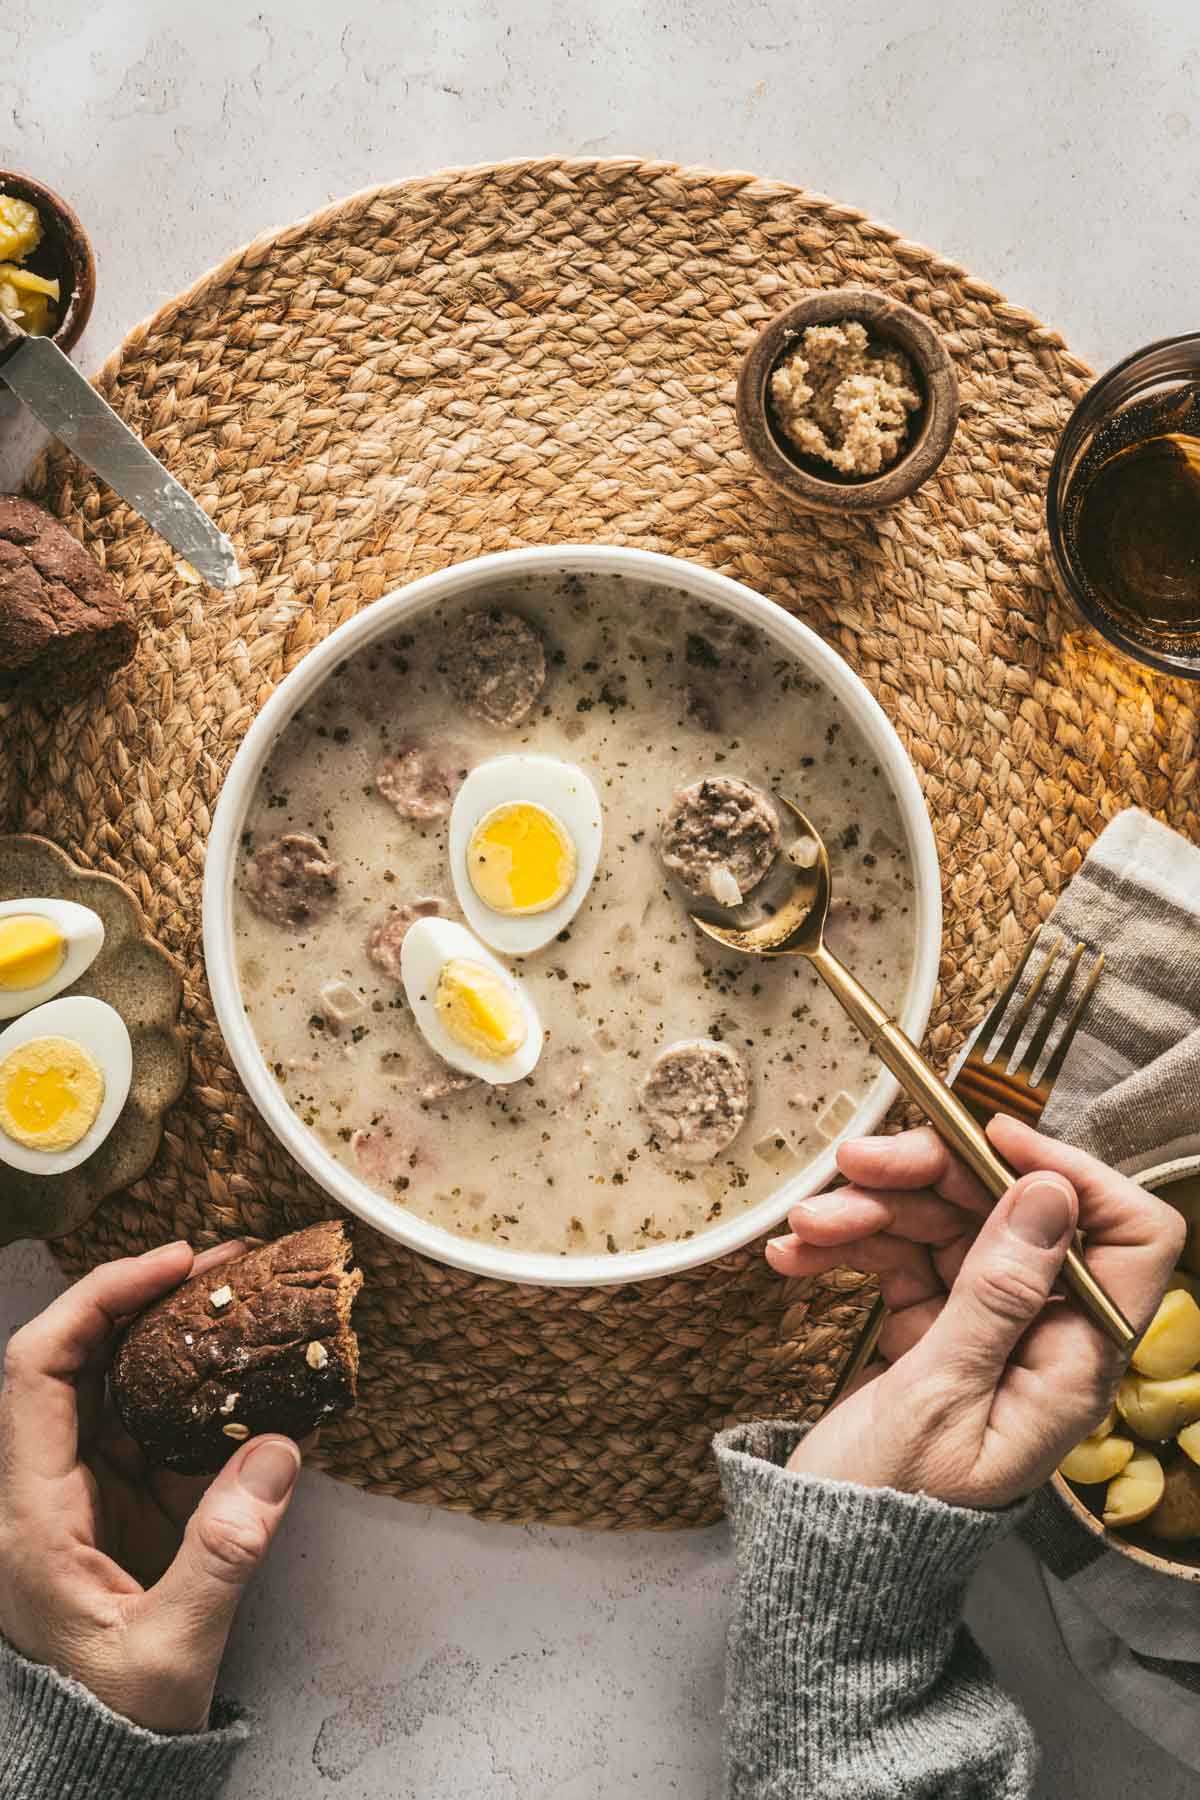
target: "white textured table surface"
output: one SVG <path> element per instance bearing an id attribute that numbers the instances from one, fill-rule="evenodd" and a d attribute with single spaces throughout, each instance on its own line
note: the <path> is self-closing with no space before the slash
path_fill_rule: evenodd
<path id="1" fill-rule="evenodd" d="M 854 204 L 958 260 L 1060 329 L 1098 367 L 1153 337 L 1196 327 L 1200 16 L 1192 0 L 1002 0 L 961 8 L 940 0 L 751 0 L 735 9 L 724 0 L 480 0 L 434 6 L 322 0 L 2 0 L 0 7 L 0 165 L 34 172 L 74 201 L 99 256 L 98 306 L 78 359 L 95 366 L 133 323 L 247 238 L 361 186 L 445 166 L 523 154 L 638 154 L 786 177 Z M 400 1506 L 306 1477 L 280 1546 L 241 1616 L 225 1674 L 227 1688 L 260 1709 L 264 1724 L 229 1787 L 233 1800 L 400 1800 L 407 1796 L 510 1800 L 714 1800 L 719 1790 L 719 1715 L 729 1564 L 723 1531 L 625 1538 L 494 1527 Z M 975 1584 L 971 1617 L 1006 1681 L 1025 1698 L 1045 1746 L 1044 1796 L 1109 1800 L 1132 1790 L 1166 1800 L 1194 1792 L 1194 1779 L 1103 1710 L 1063 1657 L 1031 1559 L 1014 1545 L 996 1555 Z M 28 1316 L 57 1286 L 45 1253 L 20 1247 L 0 1253 L 0 1336 Z M 0 487 L 14 485 L 33 437 L 16 430 L 11 408 L 0 411 Z"/>

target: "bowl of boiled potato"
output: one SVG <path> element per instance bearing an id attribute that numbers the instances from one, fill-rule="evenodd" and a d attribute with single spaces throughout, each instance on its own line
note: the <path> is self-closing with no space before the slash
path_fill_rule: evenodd
<path id="1" fill-rule="evenodd" d="M 1137 1178 L 1141 1184 L 1178 1208 L 1189 1222 L 1182 1260 L 1155 1315 L 1135 1349 L 1112 1408 L 1104 1421 L 1063 1460 L 1052 1484 L 1058 1498 L 1090 1535 L 1102 1537 L 1110 1547 L 1158 1570 L 1200 1582 L 1200 1156 L 1155 1167 Z"/>

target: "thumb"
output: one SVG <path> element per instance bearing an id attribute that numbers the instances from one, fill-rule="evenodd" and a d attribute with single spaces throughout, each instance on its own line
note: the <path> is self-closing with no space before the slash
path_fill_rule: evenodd
<path id="1" fill-rule="evenodd" d="M 144 1605 L 163 1641 L 199 1664 L 210 1663 L 213 1679 L 244 1589 L 267 1552 L 290 1501 L 301 1463 L 300 1450 L 290 1439 L 275 1436 L 256 1439 L 226 1465 L 207 1490 L 188 1523 L 179 1553 L 160 1580 L 145 1596 Z"/>
<path id="2" fill-rule="evenodd" d="M 980 1231 L 957 1276 L 943 1310 L 924 1340 L 931 1356 L 964 1368 L 983 1386 L 994 1387 L 1019 1340 L 1041 1312 L 1051 1294 L 1076 1226 L 1079 1208 L 1072 1183 L 1058 1173 L 1038 1172 L 1023 1176 L 997 1204 Z"/>

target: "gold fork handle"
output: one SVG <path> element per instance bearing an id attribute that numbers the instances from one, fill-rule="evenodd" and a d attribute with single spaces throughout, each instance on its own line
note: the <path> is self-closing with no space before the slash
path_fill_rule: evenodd
<path id="1" fill-rule="evenodd" d="M 885 1065 L 995 1199 L 1001 1197 L 1018 1179 L 993 1149 L 983 1129 L 941 1079 L 904 1032 L 832 952 L 822 944 L 809 957 L 816 970 Z M 1117 1305 L 1093 1277 L 1076 1248 L 1070 1248 L 1063 1269 L 1063 1282 L 1090 1318 L 1126 1356 L 1132 1350 L 1138 1335 Z"/>

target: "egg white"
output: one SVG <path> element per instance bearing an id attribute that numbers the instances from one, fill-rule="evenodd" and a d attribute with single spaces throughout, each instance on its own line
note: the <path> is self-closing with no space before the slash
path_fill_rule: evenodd
<path id="1" fill-rule="evenodd" d="M 72 902 L 49 898 L 35 898 L 0 903 L 0 919 L 13 916 L 31 916 L 47 919 L 61 934 L 65 942 L 64 961 L 56 974 L 43 983 L 21 990 L 0 990 L 0 1019 L 16 1017 L 50 1000 L 81 977 L 96 958 L 104 942 L 105 928 L 99 916 L 90 909 Z"/>
<path id="2" fill-rule="evenodd" d="M 42 1037 L 59 1036 L 74 1041 L 88 1051 L 104 1075 L 104 1096 L 95 1121 L 78 1143 L 66 1151 L 43 1151 L 17 1143 L 0 1128 L 0 1160 L 23 1172 L 48 1175 L 65 1173 L 87 1160 L 108 1137 L 127 1099 L 132 1075 L 132 1050 L 129 1034 L 121 1015 L 105 1002 L 89 996 L 67 996 L 33 1009 L 0 1033 L 0 1063 L 18 1046 Z"/>
<path id="3" fill-rule="evenodd" d="M 591 779 L 577 767 L 547 756 L 518 753 L 491 759 L 475 767 L 462 784 L 452 807 L 449 826 L 449 850 L 451 877 L 459 904 L 472 929 L 488 944 L 509 955 L 525 956 L 551 942 L 569 923 L 579 909 L 594 878 L 602 846 L 602 808 Z M 576 874 L 569 891 L 551 908 L 534 914 L 512 915 L 496 912 L 481 899 L 470 882 L 468 853 L 471 837 L 478 822 L 496 807 L 523 802 L 532 803 L 555 817 L 572 840 L 576 855 Z"/>
<path id="4" fill-rule="evenodd" d="M 544 1034 L 538 1014 L 521 981 L 465 928 L 456 922 L 435 917 L 415 920 L 406 933 L 401 944 L 401 977 L 406 997 L 421 1033 L 435 1053 L 453 1067 L 493 1085 L 506 1085 L 528 1076 L 540 1057 Z M 460 957 L 482 965 L 498 976 L 520 1007 L 527 1028 L 524 1043 L 510 1056 L 496 1061 L 477 1055 L 456 1041 L 449 1033 L 436 1010 L 435 1001 L 440 973 L 447 962 Z"/>

